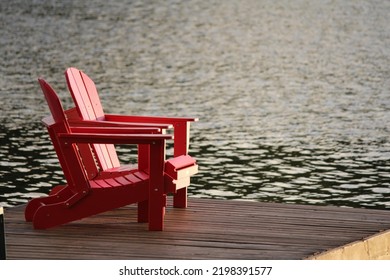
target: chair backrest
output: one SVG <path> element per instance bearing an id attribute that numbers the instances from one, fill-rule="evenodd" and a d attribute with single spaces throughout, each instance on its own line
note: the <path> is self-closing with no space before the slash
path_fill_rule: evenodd
<path id="1" fill-rule="evenodd" d="M 104 115 L 103 108 L 99 97 L 95 83 L 83 72 L 75 68 L 71 67 L 66 70 L 65 74 L 69 90 L 70 90 L 73 99 L 77 106 L 78 111 L 83 120 L 104 120 Z"/>
<path id="2" fill-rule="evenodd" d="M 81 158 L 79 153 L 79 149 L 74 145 L 70 145 L 65 151 L 59 138 L 59 134 L 64 133 L 71 133 L 63 108 L 58 96 L 51 86 L 43 79 L 38 79 L 40 85 L 52 115 L 53 120 L 44 119 L 44 122 L 49 132 L 50 137 L 54 147 L 67 182 L 69 187 L 75 191 L 80 189 L 84 189 L 88 186 L 87 179 L 88 178 Z M 90 152 L 92 154 L 91 149 Z"/>
<path id="3" fill-rule="evenodd" d="M 96 86 L 92 80 L 83 72 L 75 68 L 68 68 L 65 73 L 68 87 L 77 109 L 80 118 L 84 120 L 104 120 L 105 117 Z M 94 144 L 93 147 L 99 166 L 102 170 L 106 170 L 110 168 L 119 167 L 120 164 L 114 145 L 110 144 Z"/>
<path id="4" fill-rule="evenodd" d="M 50 110 L 50 111 L 55 123 L 61 123 L 63 126 L 64 133 L 70 132 L 69 128 L 63 108 L 58 96 L 55 92 L 53 88 L 44 80 L 40 78 L 38 80 Z"/>

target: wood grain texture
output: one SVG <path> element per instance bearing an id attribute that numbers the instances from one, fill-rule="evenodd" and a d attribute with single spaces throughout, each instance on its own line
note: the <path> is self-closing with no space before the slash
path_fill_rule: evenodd
<path id="1" fill-rule="evenodd" d="M 23 218 L 24 206 L 5 209 L 6 225 L 7 259 L 275 259 L 305 259 L 317 253 L 332 249 L 364 238 L 390 228 L 390 212 L 383 210 L 358 209 L 322 206 L 315 206 L 239 201 L 218 200 L 189 198 L 189 208 L 183 209 L 167 207 L 164 232 L 148 231 L 147 224 L 137 223 L 137 213 L 135 205 L 114 210 L 65 225 L 46 230 L 33 230 L 31 224 L 25 222 Z M 172 204 L 171 198 L 168 204 Z"/>

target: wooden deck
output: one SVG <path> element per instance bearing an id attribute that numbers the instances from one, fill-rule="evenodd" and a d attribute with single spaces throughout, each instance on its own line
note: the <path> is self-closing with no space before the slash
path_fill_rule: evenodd
<path id="1" fill-rule="evenodd" d="M 111 211 L 49 230 L 33 230 L 31 224 L 25 222 L 23 216 L 24 206 L 5 209 L 5 223 L 7 259 L 248 259 L 306 259 L 317 253 L 329 250 L 373 235 L 390 228 L 390 211 L 286 204 L 202 199 L 189 199 L 189 208 L 185 209 L 167 208 L 165 230 L 161 232 L 151 232 L 147 230 L 147 224 L 137 224 L 135 207 L 131 206 Z"/>

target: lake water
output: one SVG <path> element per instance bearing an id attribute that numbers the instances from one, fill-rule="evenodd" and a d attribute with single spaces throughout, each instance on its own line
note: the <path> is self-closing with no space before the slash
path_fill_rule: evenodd
<path id="1" fill-rule="evenodd" d="M 63 73 L 67 67 L 74 66 L 86 72 L 96 83 L 106 112 L 123 114 L 189 116 L 199 117 L 200 121 L 192 126 L 190 153 L 198 159 L 200 170 L 189 190 L 190 195 L 199 197 L 374 208 L 390 208 L 390 0 L 360 0 L 330 1 L 291 0 L 163 1 L 138 1 L 15 0 L 0 2 L 0 206 L 10 207 L 27 202 L 30 198 L 47 194 L 52 186 L 63 182 L 62 172 L 40 119 L 49 113 L 36 79 L 41 75 L 58 91 L 66 108 L 73 107 Z M 124 147 L 120 147 L 122 161 L 131 159 Z"/>

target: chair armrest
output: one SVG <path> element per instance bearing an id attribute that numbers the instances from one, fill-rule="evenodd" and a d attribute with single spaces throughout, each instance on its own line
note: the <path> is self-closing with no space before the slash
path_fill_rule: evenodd
<path id="1" fill-rule="evenodd" d="M 58 136 L 62 143 L 66 145 L 76 143 L 113 144 L 154 144 L 159 141 L 173 139 L 173 135 L 163 134 L 104 134 L 76 133 L 60 133 Z"/>
<path id="2" fill-rule="evenodd" d="M 194 122 L 198 121 L 198 118 L 182 117 L 174 117 L 142 116 L 135 116 L 127 115 L 129 116 L 122 115 L 106 114 L 105 116 L 105 120 L 107 121 L 120 122 L 126 122 L 147 123 L 165 123 L 171 124 L 183 122 Z"/>
<path id="3" fill-rule="evenodd" d="M 74 133 L 78 133 L 99 134 L 142 134 L 157 133 L 161 133 L 161 129 L 160 128 L 150 127 L 72 127 L 70 128 L 73 134 Z"/>
<path id="4" fill-rule="evenodd" d="M 71 127 L 104 127 L 108 126 L 113 127 L 151 127 L 155 128 L 157 127 L 161 129 L 167 129 L 172 128 L 172 125 L 167 123 L 150 123 L 134 122 L 136 121 L 131 122 L 127 122 L 100 120 L 88 120 L 72 119 L 68 119 L 68 122 Z"/>
<path id="5" fill-rule="evenodd" d="M 198 121 L 198 118 L 194 118 L 166 117 L 142 116 L 129 116 L 121 115 L 105 114 L 105 121 L 124 122 L 134 122 L 155 124 L 164 123 L 168 123 L 173 125 L 173 131 L 175 139 L 174 142 L 174 156 L 186 155 L 188 153 L 190 132 L 190 123 Z"/>

